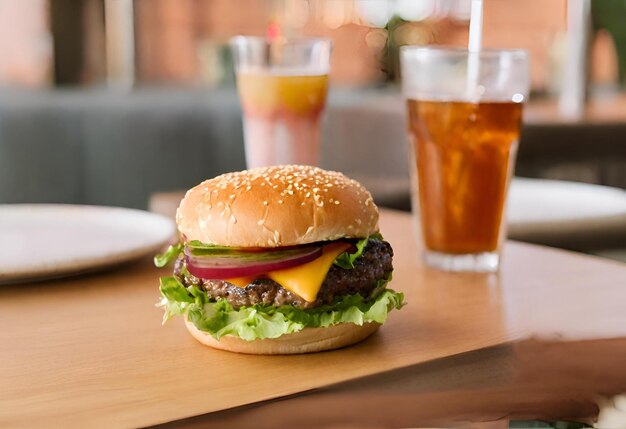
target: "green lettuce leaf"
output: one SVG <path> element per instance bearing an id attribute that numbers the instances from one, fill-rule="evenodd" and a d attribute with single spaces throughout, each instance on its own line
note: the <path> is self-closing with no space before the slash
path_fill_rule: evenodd
<path id="1" fill-rule="evenodd" d="M 353 253 L 345 252 L 339 255 L 335 260 L 333 264 L 340 267 L 344 269 L 354 269 L 354 263 L 362 254 L 366 246 L 370 239 L 382 240 L 383 238 L 381 234 L 377 233 L 370 236 L 361 240 L 356 243 L 357 250 Z"/>
<path id="2" fill-rule="evenodd" d="M 168 264 L 172 261 L 176 259 L 183 250 L 183 244 L 180 242 L 175 245 L 170 245 L 167 249 L 163 254 L 159 254 L 154 257 L 154 265 L 160 268 Z"/>
<path id="3" fill-rule="evenodd" d="M 209 333 L 217 339 L 225 335 L 233 335 L 249 341 L 264 338 L 276 338 L 282 335 L 297 332 L 307 327 L 326 327 L 341 323 L 353 323 L 359 325 L 370 322 L 385 323 L 389 311 L 401 308 L 404 304 L 404 295 L 389 289 L 384 290 L 374 300 L 367 300 L 358 294 L 342 297 L 332 304 L 307 310 L 303 310 L 292 306 L 279 306 L 257 305 L 235 309 L 225 300 L 210 302 L 205 291 L 194 285 L 186 287 L 173 277 L 163 277 L 161 281 L 161 291 L 162 299 L 158 305 L 165 310 L 163 322 L 176 315 L 184 315 L 199 329 Z M 378 287 L 383 288 L 389 279 L 379 281 Z"/>

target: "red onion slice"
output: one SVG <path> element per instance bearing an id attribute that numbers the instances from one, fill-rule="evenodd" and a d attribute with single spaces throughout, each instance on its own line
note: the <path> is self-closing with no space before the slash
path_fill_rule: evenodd
<path id="1" fill-rule="evenodd" d="M 266 273 L 272 271 L 294 267 L 312 261 L 322 255 L 322 246 L 308 246 L 300 248 L 293 248 L 286 250 L 276 250 L 260 252 L 256 251 L 243 251 L 233 250 L 232 254 L 216 256 L 196 256 L 189 252 L 184 252 L 188 271 L 196 277 L 203 279 L 225 279 L 241 277 L 247 277 Z"/>

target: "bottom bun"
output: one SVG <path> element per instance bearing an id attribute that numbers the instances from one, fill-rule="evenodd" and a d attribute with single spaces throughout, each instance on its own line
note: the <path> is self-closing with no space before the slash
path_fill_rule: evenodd
<path id="1" fill-rule="evenodd" d="M 238 353 L 268 355 L 280 355 L 310 353 L 331 350 L 358 343 L 372 334 L 381 326 L 377 323 L 367 323 L 361 326 L 349 323 L 335 325 L 325 328 L 306 328 L 296 333 L 288 334 L 272 339 L 259 339 L 251 341 L 247 341 L 235 336 L 227 335 L 217 340 L 211 335 L 196 328 L 194 324 L 185 318 L 186 327 L 194 338 L 203 344 L 214 348 Z"/>

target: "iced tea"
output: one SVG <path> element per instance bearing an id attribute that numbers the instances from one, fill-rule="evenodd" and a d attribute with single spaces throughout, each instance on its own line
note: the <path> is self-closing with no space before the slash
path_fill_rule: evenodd
<path id="1" fill-rule="evenodd" d="M 477 102 L 433 101 L 408 99 L 408 124 L 410 140 L 416 156 L 416 167 L 418 194 L 414 201 L 418 203 L 424 243 L 428 250 L 449 254 L 474 254 L 497 251 L 501 237 L 502 220 L 508 184 L 512 172 L 520 131 L 522 104 L 513 102 Z"/>

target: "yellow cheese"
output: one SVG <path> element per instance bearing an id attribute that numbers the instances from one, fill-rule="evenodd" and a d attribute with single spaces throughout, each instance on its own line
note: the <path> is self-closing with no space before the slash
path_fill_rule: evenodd
<path id="1" fill-rule="evenodd" d="M 294 267 L 270 272 L 263 275 L 263 277 L 269 278 L 288 290 L 299 296 L 309 302 L 315 301 L 320 288 L 334 260 L 342 253 L 351 247 L 351 243 L 339 242 L 323 246 L 322 255 L 313 261 Z M 239 287 L 244 288 L 258 277 L 243 277 L 226 279 L 224 280 Z"/>
<path id="2" fill-rule="evenodd" d="M 250 283 L 256 279 L 256 277 L 239 277 L 235 278 L 232 278 L 224 280 L 235 285 L 239 287 L 244 288 Z"/>
<path id="3" fill-rule="evenodd" d="M 266 276 L 278 283 L 283 287 L 309 302 L 315 301 L 320 288 L 334 260 L 343 252 L 350 248 L 351 244 L 339 242 L 324 246 L 322 256 L 308 263 L 294 267 L 270 272 Z"/>

